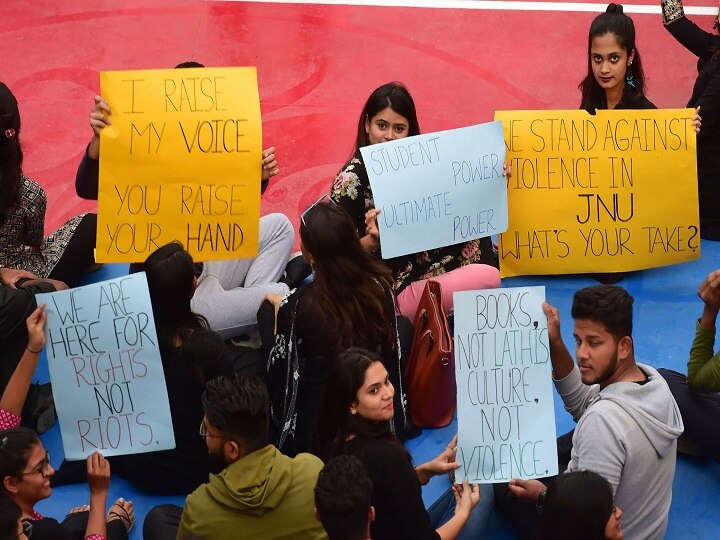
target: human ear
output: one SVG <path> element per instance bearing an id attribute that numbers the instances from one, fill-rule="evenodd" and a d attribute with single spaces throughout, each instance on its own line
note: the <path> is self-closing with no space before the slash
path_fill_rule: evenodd
<path id="1" fill-rule="evenodd" d="M 628 336 L 625 336 L 618 341 L 618 357 L 623 360 L 627 359 L 631 354 L 633 349 L 633 345 L 632 338 Z"/>
<path id="2" fill-rule="evenodd" d="M 18 492 L 17 480 L 11 476 L 5 476 L 3 479 L 3 486 L 6 491 L 11 494 L 14 494 Z"/>
<path id="3" fill-rule="evenodd" d="M 237 442 L 233 440 L 226 440 L 224 444 L 224 448 L 229 462 L 233 463 L 234 462 L 241 458 L 244 454 L 242 446 Z"/>
<path id="4" fill-rule="evenodd" d="M 628 56 L 628 65 L 631 65 L 634 59 L 635 55 L 635 49 L 632 49 L 629 55 Z"/>
<path id="5" fill-rule="evenodd" d="M 365 121 L 365 129 L 366 135 L 369 135 L 370 127 L 370 120 L 368 116 L 366 114 Z"/>

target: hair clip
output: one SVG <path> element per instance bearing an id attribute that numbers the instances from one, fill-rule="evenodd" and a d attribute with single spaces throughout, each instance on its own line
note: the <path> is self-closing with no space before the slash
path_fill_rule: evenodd
<path id="1" fill-rule="evenodd" d="M 15 137 L 16 132 L 14 129 L 10 128 L 5 130 L 5 136 L 7 139 L 11 139 Z"/>

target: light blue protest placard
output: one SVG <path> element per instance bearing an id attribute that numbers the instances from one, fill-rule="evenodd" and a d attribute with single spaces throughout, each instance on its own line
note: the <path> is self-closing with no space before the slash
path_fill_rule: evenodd
<path id="1" fill-rule="evenodd" d="M 545 287 L 520 287 L 458 292 L 454 293 L 455 352 L 458 428 L 457 460 L 461 467 L 456 471 L 457 482 L 484 483 L 508 482 L 512 478 L 537 478 L 558 474 L 555 421 L 547 322 L 541 306 L 545 298 Z"/>
<path id="2" fill-rule="evenodd" d="M 47 303 L 46 349 L 53 392 L 66 459 L 73 460 L 83 459 L 97 450 L 107 456 L 139 453 L 176 448 L 166 387 L 146 277 L 144 272 L 68 290 L 37 295 L 37 303 Z"/>
<path id="3" fill-rule="evenodd" d="M 506 153 L 501 122 L 493 122 L 468 127 L 405 138 L 360 148 L 369 178 L 376 208 L 381 210 L 378 221 L 383 259 L 461 243 L 507 231 L 508 217 L 506 181 L 501 175 Z"/>

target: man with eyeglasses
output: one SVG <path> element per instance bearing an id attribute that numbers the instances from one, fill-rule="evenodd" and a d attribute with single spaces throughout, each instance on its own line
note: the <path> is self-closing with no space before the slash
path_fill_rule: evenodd
<path id="1" fill-rule="evenodd" d="M 314 488 L 323 463 L 311 454 L 300 454 L 294 458 L 287 457 L 268 442 L 269 400 L 266 386 L 258 377 L 237 374 L 232 377 L 219 377 L 208 382 L 203 397 L 204 416 L 199 433 L 205 439 L 210 456 L 224 464 L 226 468 L 219 474 L 210 476 L 209 482 L 201 486 L 187 497 L 184 509 L 174 505 L 164 505 L 153 508 L 148 514 L 143 527 L 144 539 L 151 540 L 204 538 L 216 540 L 233 540 L 237 538 L 251 538 L 255 540 L 265 540 L 293 538 L 310 540 L 327 538 L 322 526 L 314 517 Z"/>

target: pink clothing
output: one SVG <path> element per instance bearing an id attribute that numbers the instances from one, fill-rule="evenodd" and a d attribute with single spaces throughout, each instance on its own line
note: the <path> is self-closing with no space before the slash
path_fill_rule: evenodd
<path id="1" fill-rule="evenodd" d="M 13 428 L 15 427 L 19 427 L 21 422 L 21 417 L 14 414 L 10 412 L 0 409 L 0 430 Z"/>
<path id="2" fill-rule="evenodd" d="M 453 309 L 453 292 L 459 291 L 498 288 L 500 284 L 500 274 L 498 269 L 492 266 L 483 264 L 469 264 L 437 276 L 429 278 L 440 283 L 442 288 L 444 311 L 449 314 Z M 400 293 L 397 298 L 398 307 L 401 314 L 413 321 L 427 280 L 425 279 L 413 282 Z"/>

